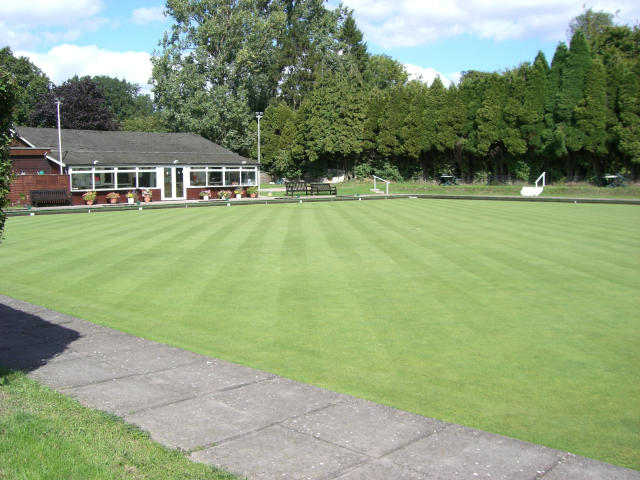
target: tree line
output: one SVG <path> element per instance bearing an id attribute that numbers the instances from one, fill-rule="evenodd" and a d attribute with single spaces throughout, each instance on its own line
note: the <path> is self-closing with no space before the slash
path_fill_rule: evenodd
<path id="1" fill-rule="evenodd" d="M 560 43 L 550 64 L 541 52 L 532 62 L 501 72 L 464 71 L 459 84 L 446 87 L 438 77 L 430 86 L 419 80 L 409 80 L 403 66 L 388 56 L 369 54 L 350 11 L 341 6 L 329 11 L 320 0 L 208 0 L 169 0 L 166 11 L 175 20 L 153 61 L 153 83 L 156 104 L 175 128 L 193 131 L 242 154 L 256 156 L 255 120 L 252 112 L 265 111 L 261 124 L 263 168 L 278 177 L 322 176 L 329 168 L 339 168 L 356 177 L 374 174 L 391 179 L 430 179 L 449 172 L 470 181 L 502 176 L 528 181 L 547 171 L 553 179 L 599 179 L 606 172 L 621 172 L 637 180 L 640 155 L 640 29 L 613 25 L 613 15 L 588 9 L 570 22 L 571 44 Z"/>
<path id="2" fill-rule="evenodd" d="M 150 96 L 142 93 L 139 85 L 108 76 L 75 76 L 56 86 L 42 70 L 24 57 L 16 57 L 8 46 L 0 50 L 0 67 L 10 74 L 14 82 L 17 100 L 12 112 L 14 124 L 20 126 L 47 127 L 57 127 L 57 100 L 61 102 L 61 128 L 101 130 L 122 130 L 169 131 L 170 127 L 163 121 Z"/>
<path id="3" fill-rule="evenodd" d="M 431 85 L 409 78 L 402 64 L 387 56 L 370 54 L 351 12 L 342 6 L 329 10 L 321 0 L 167 0 L 166 13 L 174 21 L 153 58 L 153 101 L 128 82 L 107 77 L 74 77 L 57 88 L 27 59 L 15 59 L 7 49 L 0 50 L 0 65 L 9 64 L 20 89 L 13 122 L 38 126 L 55 126 L 55 98 L 64 97 L 63 124 L 67 128 L 127 129 L 153 131 L 191 131 L 245 156 L 257 157 L 257 125 L 254 112 L 265 112 L 261 122 L 262 167 L 277 177 L 323 176 L 331 167 L 359 177 L 375 174 L 388 179 L 432 179 L 447 172 L 473 182 L 500 176 L 530 181 L 546 170 L 554 180 L 599 179 L 605 173 L 622 173 L 638 180 L 640 157 L 640 28 L 613 25 L 613 15 L 588 9 L 570 22 L 570 44 L 559 43 L 550 64 L 541 52 L 534 60 L 501 72 L 465 71 L 458 85 L 445 86 L 438 77 Z M 85 118 L 70 107 L 74 104 L 90 106 L 91 115 Z"/>

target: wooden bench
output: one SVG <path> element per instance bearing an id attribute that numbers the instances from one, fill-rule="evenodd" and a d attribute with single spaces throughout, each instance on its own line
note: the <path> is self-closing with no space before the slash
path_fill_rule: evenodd
<path id="1" fill-rule="evenodd" d="M 337 189 L 334 185 L 327 183 L 311 183 L 310 186 L 310 190 L 312 195 L 319 195 L 325 192 L 330 195 L 337 195 Z"/>
<path id="2" fill-rule="evenodd" d="M 307 195 L 309 194 L 309 184 L 303 181 L 298 182 L 285 182 L 285 196 L 290 195 L 293 197 L 294 193 L 303 192 Z"/>
<path id="3" fill-rule="evenodd" d="M 71 203 L 70 195 L 68 191 L 63 189 L 57 190 L 30 190 L 30 196 L 31 202 L 34 206 L 47 205 L 67 205 Z"/>

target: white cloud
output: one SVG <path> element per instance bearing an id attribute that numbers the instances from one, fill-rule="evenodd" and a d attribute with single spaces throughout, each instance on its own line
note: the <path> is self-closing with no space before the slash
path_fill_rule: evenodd
<path id="1" fill-rule="evenodd" d="M 456 72 L 448 74 L 444 74 L 432 68 L 427 68 L 405 63 L 404 66 L 407 73 L 408 73 L 411 80 L 421 80 L 425 82 L 430 86 L 435 78 L 439 76 L 444 85 L 447 87 L 453 83 L 457 84 L 460 80 L 461 74 L 460 72 Z"/>
<path id="2" fill-rule="evenodd" d="M 355 11 L 354 15 L 367 40 L 387 49 L 424 45 L 462 34 L 503 41 L 515 39 L 538 38 L 548 41 L 565 41 L 569 21 L 583 12 L 583 2 L 572 0 L 512 0 L 508 2 L 501 0 L 397 0 L 393 2 L 386 0 L 344 0 L 344 4 Z M 640 4 L 634 0 L 599 0 L 587 5 L 595 11 L 619 12 L 615 23 L 634 25 L 640 20 Z"/>
<path id="3" fill-rule="evenodd" d="M 85 32 L 98 30 L 109 21 L 105 18 L 98 15 L 103 10 L 103 3 L 99 0 L 24 0 L 20 1 L 0 1 L 0 45 L 11 45 L 12 49 L 31 49 L 43 43 L 62 42 L 69 42 L 78 39 Z"/>
<path id="4" fill-rule="evenodd" d="M 25 51 L 18 51 L 14 52 L 16 56 L 25 56 L 45 72 L 57 86 L 75 75 L 82 76 L 106 75 L 126 80 L 131 83 L 139 84 L 143 93 L 149 93 L 151 88 L 147 83 L 151 75 L 151 69 L 150 54 L 146 52 L 115 52 L 102 49 L 95 46 L 86 46 L 82 47 L 73 45 L 64 44 L 55 47 L 45 53 L 36 53 Z"/>
<path id="5" fill-rule="evenodd" d="M 153 7 L 149 8 L 138 8 L 132 11 L 132 19 L 133 23 L 138 24 L 145 24 L 165 20 L 164 11 L 164 7 Z"/>

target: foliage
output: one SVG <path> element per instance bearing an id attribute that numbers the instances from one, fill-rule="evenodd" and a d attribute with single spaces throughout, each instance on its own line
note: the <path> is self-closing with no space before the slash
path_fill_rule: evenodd
<path id="1" fill-rule="evenodd" d="M 82 194 L 82 196 L 83 200 L 87 201 L 91 201 L 91 202 L 95 201 L 95 200 L 97 196 L 97 192 L 95 191 L 88 191 Z"/>
<path id="2" fill-rule="evenodd" d="M 140 94 L 140 85 L 129 83 L 124 79 L 120 80 L 116 78 L 102 75 L 91 77 L 91 80 L 99 86 L 106 100 L 107 104 L 115 116 L 117 121 L 121 123 L 125 120 L 136 117 L 146 117 L 151 116 L 154 112 L 153 102 L 148 94 Z"/>
<path id="3" fill-rule="evenodd" d="M 157 104 L 168 129 L 193 131 L 242 154 L 257 157 L 257 130 L 253 111 L 265 111 L 261 126 L 262 168 L 277 178 L 321 177 L 332 167 L 360 177 L 382 171 L 405 178 L 435 179 L 442 173 L 452 173 L 470 183 L 482 175 L 530 182 L 545 170 L 551 179 L 588 179 L 608 171 L 621 172 L 635 180 L 640 179 L 640 122 L 638 78 L 640 70 L 640 34 L 638 27 L 614 26 L 614 14 L 587 9 L 570 23 L 570 44 L 559 43 L 550 65 L 540 51 L 532 61 L 502 72 L 465 71 L 459 84 L 446 87 L 438 77 L 429 87 L 422 81 L 410 81 L 401 63 L 383 55 L 370 55 L 351 12 L 343 6 L 330 11 L 321 0 L 259 2 L 255 0 L 170 0 L 167 5 L 169 16 L 174 19 L 173 31 L 164 38 L 161 52 L 155 55 L 153 81 Z"/>
<path id="4" fill-rule="evenodd" d="M 199 196 L 202 198 L 206 196 L 209 197 L 211 197 L 211 190 L 207 189 L 205 189 L 199 192 Z"/>
<path id="5" fill-rule="evenodd" d="M 104 130 L 117 130 L 116 119 L 108 104 L 100 86 L 88 77 L 74 77 L 41 96 L 29 118 L 28 125 L 36 127 L 57 127 L 57 112 L 56 99 L 61 100 L 60 113 L 61 128 L 71 129 Z"/>
<path id="6" fill-rule="evenodd" d="M 0 68 L 2 68 L 12 75 L 16 85 L 16 103 L 13 115 L 13 123 L 17 125 L 25 125 L 27 122 L 32 111 L 40 96 L 49 92 L 52 87 L 52 83 L 48 77 L 42 70 L 32 63 L 25 57 L 15 57 L 9 47 L 0 49 Z"/>
<path id="7" fill-rule="evenodd" d="M 114 199 L 118 199 L 120 198 L 120 194 L 116 192 L 109 192 L 108 194 L 107 192 L 106 198 L 110 200 Z"/>
<path id="8" fill-rule="evenodd" d="M 170 132 L 171 130 L 168 124 L 159 113 L 154 113 L 142 116 L 140 115 L 126 118 L 120 122 L 120 130 L 127 131 L 154 132 L 159 132 L 161 133 Z"/>
<path id="9" fill-rule="evenodd" d="M 13 180 L 13 174 L 8 149 L 11 142 L 11 132 L 10 132 L 13 110 L 17 100 L 18 87 L 11 75 L 0 66 L 0 242 L 4 231 L 6 215 L 4 210 L 8 204 L 8 198 L 10 189 L 10 185 Z"/>
<path id="10" fill-rule="evenodd" d="M 141 196 L 144 198 L 152 198 L 153 194 L 153 191 L 149 189 L 142 189 L 141 192 Z"/>

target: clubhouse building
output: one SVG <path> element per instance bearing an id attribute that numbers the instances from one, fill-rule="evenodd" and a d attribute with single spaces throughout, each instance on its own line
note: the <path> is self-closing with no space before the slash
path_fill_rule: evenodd
<path id="1" fill-rule="evenodd" d="M 258 185 L 260 174 L 258 162 L 238 155 L 198 135 L 189 133 L 156 133 L 121 131 L 61 130 L 62 156 L 59 150 L 58 129 L 52 128 L 16 127 L 10 151 L 12 166 L 16 178 L 11 187 L 10 198 L 11 203 L 28 203 L 31 190 L 67 189 L 73 204 L 83 204 L 82 195 L 88 191 L 97 191 L 97 203 L 105 203 L 108 192 L 118 192 L 123 198 L 128 191 L 151 190 L 153 200 L 198 200 L 200 190 L 210 189 L 214 198 L 218 190 L 241 190 Z"/>

